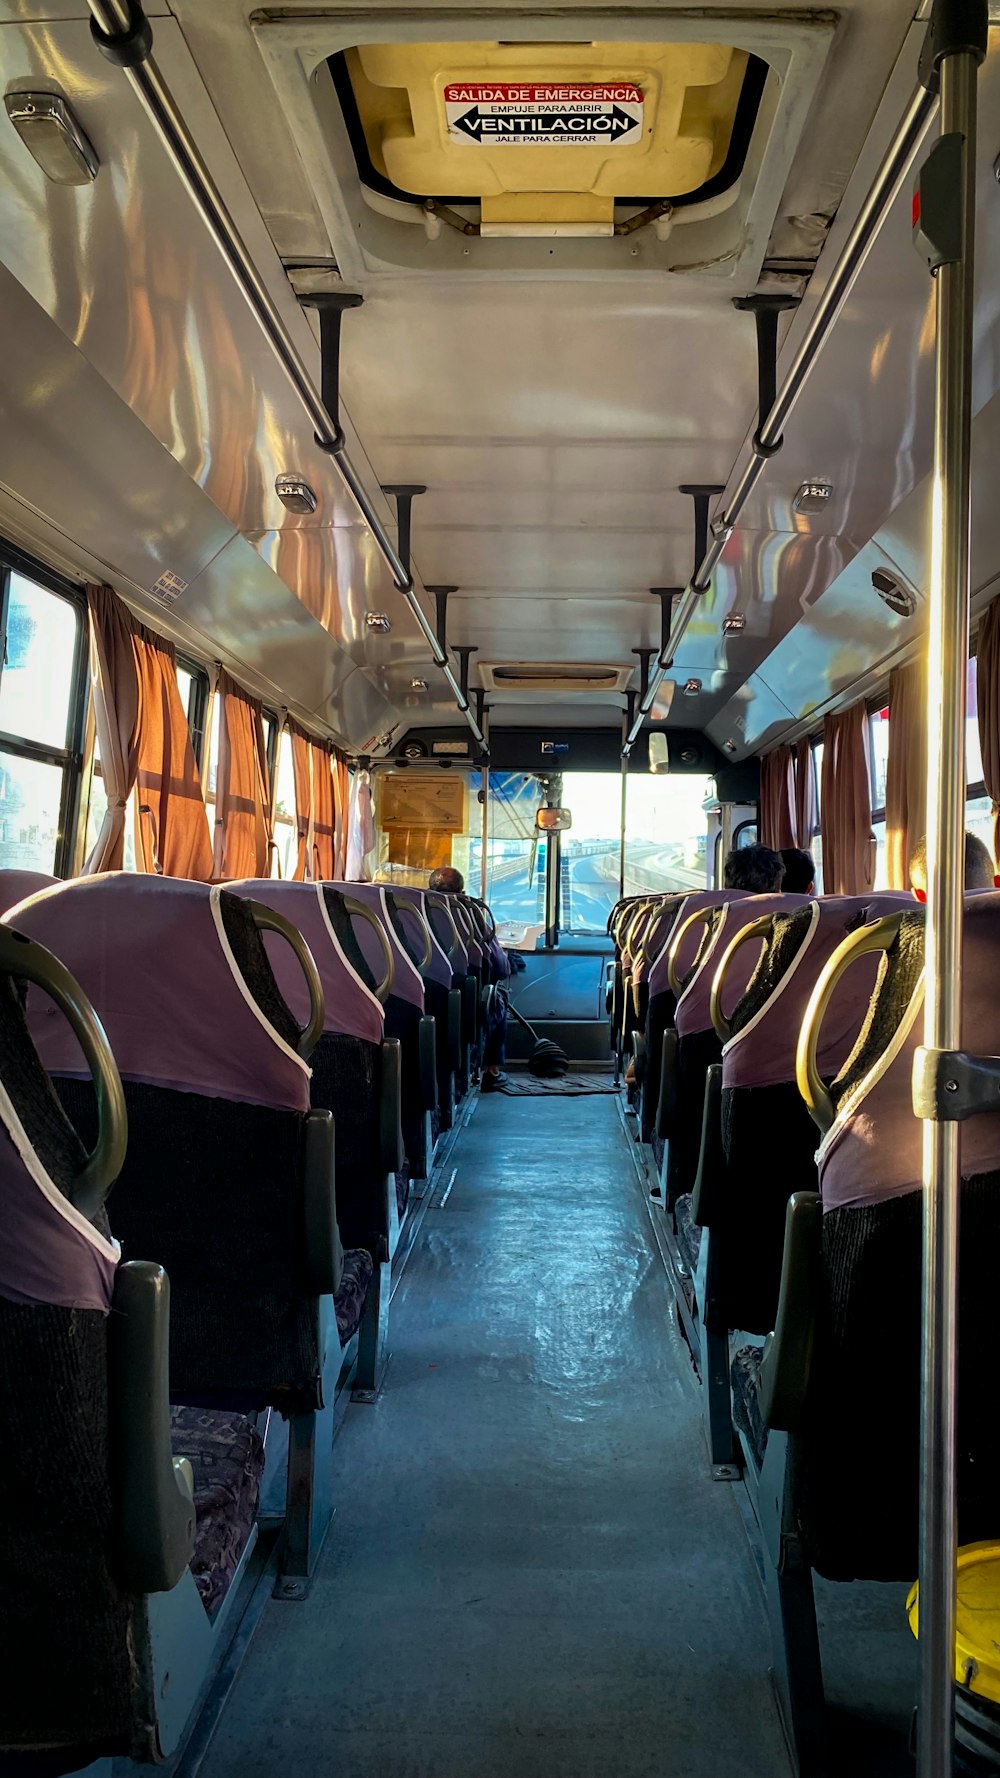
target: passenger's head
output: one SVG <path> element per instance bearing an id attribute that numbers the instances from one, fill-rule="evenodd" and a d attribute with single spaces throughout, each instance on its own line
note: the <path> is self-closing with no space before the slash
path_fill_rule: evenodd
<path id="1" fill-rule="evenodd" d="M 784 877 L 781 887 L 784 892 L 812 895 L 815 885 L 815 867 L 813 858 L 807 850 L 796 848 L 785 848 L 780 853 L 784 868 Z"/>
<path id="2" fill-rule="evenodd" d="M 993 858 L 984 843 L 968 831 L 965 835 L 965 864 L 964 887 L 966 892 L 975 890 L 990 889 L 1000 884 Z M 918 901 L 925 902 L 927 897 L 927 838 L 921 838 L 914 850 L 910 864 L 910 884 L 914 895 Z"/>
<path id="3" fill-rule="evenodd" d="M 754 893 L 772 893 L 782 888 L 784 869 L 781 854 L 761 844 L 734 849 L 727 855 L 724 865 L 724 887 Z"/>
<path id="4" fill-rule="evenodd" d="M 433 870 L 429 878 L 428 886 L 430 890 L 446 894 L 461 894 L 464 890 L 464 878 L 461 872 L 452 867 L 444 867 Z"/>

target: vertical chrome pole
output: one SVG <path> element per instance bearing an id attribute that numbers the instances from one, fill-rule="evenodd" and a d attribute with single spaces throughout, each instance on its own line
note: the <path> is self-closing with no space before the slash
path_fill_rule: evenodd
<path id="1" fill-rule="evenodd" d="M 719 881 L 713 884 L 714 868 L 714 860 L 707 860 L 706 880 L 709 887 L 722 888 L 725 861 L 732 847 L 733 839 L 733 803 L 722 802 L 720 806 Z"/>
<path id="2" fill-rule="evenodd" d="M 623 899 L 625 894 L 626 843 L 627 793 L 628 765 L 628 755 L 623 753 L 621 760 L 620 842 L 619 883 L 619 899 Z"/>
<path id="3" fill-rule="evenodd" d="M 488 872 L 489 824 L 490 772 L 488 762 L 484 759 L 481 770 L 482 806 L 481 873 L 480 899 L 485 903 L 487 900 Z"/>
<path id="4" fill-rule="evenodd" d="M 956 262 L 942 265 L 936 275 L 936 373 L 931 575 L 928 636 L 928 709 L 926 986 L 924 1044 L 930 1050 L 957 1050 L 961 1043 L 962 941 L 964 874 L 965 712 L 969 627 L 971 412 L 977 56 L 964 46 L 940 61 L 941 133 L 964 137 L 961 195 L 962 249 Z M 923 1306 L 919 1631 L 920 1649 L 919 1778 L 950 1778 L 953 1765 L 953 1677 L 955 1622 L 956 1497 L 954 1475 L 957 1367 L 957 1281 L 960 1160 L 958 1123 L 928 1118 L 923 1135 Z"/>

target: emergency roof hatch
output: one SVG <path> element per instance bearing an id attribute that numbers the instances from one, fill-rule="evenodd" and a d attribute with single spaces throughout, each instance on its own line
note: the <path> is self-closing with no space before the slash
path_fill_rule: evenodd
<path id="1" fill-rule="evenodd" d="M 834 13 L 647 10 L 639 14 L 605 14 L 413 13 L 386 8 L 358 23 L 352 15 L 258 14 L 252 25 L 309 177 L 343 281 L 399 270 L 472 273 L 673 271 L 754 284 L 837 27 Z"/>
<path id="2" fill-rule="evenodd" d="M 352 138 L 363 185 L 409 204 L 463 207 L 482 235 L 609 234 L 636 209 L 656 208 L 661 235 L 675 207 L 709 199 L 733 202 L 766 77 L 765 63 L 724 43 L 479 43 L 373 43 L 352 48 L 332 60 L 331 69 Z"/>

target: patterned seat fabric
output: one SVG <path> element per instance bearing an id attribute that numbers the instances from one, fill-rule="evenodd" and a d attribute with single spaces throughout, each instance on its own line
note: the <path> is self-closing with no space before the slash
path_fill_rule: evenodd
<path id="1" fill-rule="evenodd" d="M 334 1299 L 337 1326 L 341 1347 L 345 1346 L 358 1328 L 364 1309 L 373 1274 L 373 1264 L 371 1256 L 366 1249 L 353 1249 L 344 1252 L 341 1282 Z"/>
<path id="2" fill-rule="evenodd" d="M 405 1158 L 402 1168 L 394 1174 L 397 1209 L 399 1220 L 402 1221 L 410 1195 L 410 1163 Z"/>
<path id="3" fill-rule="evenodd" d="M 692 1275 L 696 1272 L 700 1253 L 702 1230 L 692 1221 L 692 1197 L 687 1194 L 678 1199 L 675 1208 L 675 1223 L 678 1248 Z"/>
<path id="4" fill-rule="evenodd" d="M 197 1522 L 195 1549 L 190 1566 L 200 1596 L 209 1617 L 214 1618 L 225 1599 L 254 1524 L 264 1463 L 264 1444 L 255 1427 L 242 1415 L 177 1405 L 170 1410 L 173 1455 L 188 1458 L 194 1473 L 194 1498 Z"/>
<path id="5" fill-rule="evenodd" d="M 764 1347 L 754 1345 L 739 1348 L 733 1357 L 731 1370 L 733 1417 L 736 1427 L 746 1438 L 758 1467 L 762 1466 L 767 1445 L 767 1429 L 763 1421 L 760 1404 L 760 1370 Z"/>

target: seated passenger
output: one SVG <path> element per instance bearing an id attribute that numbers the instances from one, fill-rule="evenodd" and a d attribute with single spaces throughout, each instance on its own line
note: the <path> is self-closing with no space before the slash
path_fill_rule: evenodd
<path id="1" fill-rule="evenodd" d="M 490 1000 L 490 1014 L 483 1052 L 481 1091 L 488 1092 L 497 1090 L 504 1077 L 502 1067 L 504 1061 L 507 1017 L 507 1003 L 505 991 L 497 986 Z M 454 867 L 441 867 L 431 872 L 427 887 L 432 891 L 447 895 L 463 895 L 465 886 L 463 874 Z"/>
<path id="2" fill-rule="evenodd" d="M 812 896 L 815 890 L 815 866 L 813 858 L 808 851 L 798 848 L 785 848 L 780 854 L 784 867 L 784 877 L 781 886 L 783 892 L 792 893 L 799 893 Z"/>
<path id="3" fill-rule="evenodd" d="M 965 838 L 965 891 L 989 890 L 1000 886 L 1000 878 L 995 873 L 995 864 L 985 844 L 974 835 L 966 831 Z M 912 855 L 910 865 L 910 886 L 917 901 L 924 904 L 927 899 L 927 842 L 925 836 L 918 843 Z"/>
<path id="4" fill-rule="evenodd" d="M 759 845 L 731 849 L 724 862 L 724 887 L 754 894 L 766 894 L 776 892 L 788 886 L 784 882 L 784 865 L 781 854 L 768 847 Z"/>

